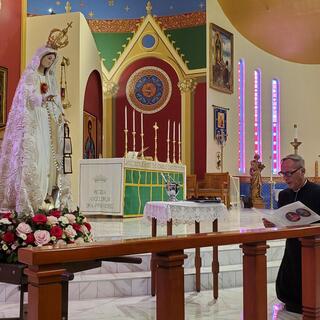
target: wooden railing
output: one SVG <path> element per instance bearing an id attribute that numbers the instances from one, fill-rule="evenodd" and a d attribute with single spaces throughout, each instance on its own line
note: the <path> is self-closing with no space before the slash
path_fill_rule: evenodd
<path id="1" fill-rule="evenodd" d="M 231 232 L 203 233 L 195 235 L 185 235 L 104 242 L 82 245 L 69 245 L 62 248 L 45 247 L 28 249 L 24 248 L 19 250 L 19 261 L 28 265 L 26 272 L 28 276 L 28 289 L 29 295 L 28 320 L 58 320 L 61 316 L 61 275 L 65 270 L 62 266 L 67 263 L 100 259 L 117 256 L 151 252 L 157 254 L 157 289 L 156 312 L 158 320 L 184 320 L 184 283 L 183 264 L 186 257 L 183 251 L 185 249 L 218 245 L 241 244 L 243 252 L 243 311 L 245 320 L 267 320 L 266 258 L 267 240 L 290 238 L 301 238 L 302 248 L 302 287 L 303 320 L 320 320 L 320 226 L 314 225 L 299 228 L 269 229 L 260 229 Z"/>

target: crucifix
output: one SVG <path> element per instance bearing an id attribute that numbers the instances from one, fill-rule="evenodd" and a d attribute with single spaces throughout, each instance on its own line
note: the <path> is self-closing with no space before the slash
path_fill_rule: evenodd
<path id="1" fill-rule="evenodd" d="M 157 154 L 157 130 L 160 128 L 157 126 L 157 122 L 156 121 L 153 127 L 155 132 L 155 139 L 154 137 L 155 141 L 155 145 L 154 156 L 154 161 L 158 161 Z"/>

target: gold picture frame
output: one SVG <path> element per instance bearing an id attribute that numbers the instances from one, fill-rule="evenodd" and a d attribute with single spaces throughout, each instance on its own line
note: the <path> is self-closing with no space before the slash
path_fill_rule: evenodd
<path id="1" fill-rule="evenodd" d="M 222 28 L 212 23 L 210 25 L 209 37 L 210 35 L 209 48 L 209 77 L 210 87 L 216 90 L 230 94 L 233 93 L 233 78 L 234 74 L 233 65 L 233 34 Z"/>
<path id="2" fill-rule="evenodd" d="M 7 111 L 6 113 L 7 105 L 7 91 L 8 73 L 8 69 L 0 66 L 0 128 L 4 127 L 6 124 L 6 119 Z"/>

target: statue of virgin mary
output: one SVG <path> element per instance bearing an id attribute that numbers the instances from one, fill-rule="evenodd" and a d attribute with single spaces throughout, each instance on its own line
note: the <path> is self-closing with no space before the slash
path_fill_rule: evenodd
<path id="1" fill-rule="evenodd" d="M 51 202 L 52 206 L 70 207 L 72 202 L 71 198 L 69 178 L 63 172 L 63 151 L 64 125 L 65 121 L 58 87 L 55 75 L 55 68 L 57 61 L 57 45 L 50 36 L 47 45 L 38 49 L 21 77 L 16 90 L 10 111 L 1 148 L 0 165 L 0 209 L 15 210 L 19 213 L 33 213 L 40 208 L 44 207 L 46 203 Z M 66 33 L 67 28 L 61 31 Z"/>

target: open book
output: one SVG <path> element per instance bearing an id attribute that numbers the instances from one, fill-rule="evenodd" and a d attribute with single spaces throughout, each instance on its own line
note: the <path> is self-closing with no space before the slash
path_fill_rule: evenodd
<path id="1" fill-rule="evenodd" d="M 307 225 L 320 220 L 320 215 L 317 214 L 309 208 L 299 201 L 289 204 L 276 210 L 255 210 L 262 214 L 262 217 L 273 223 L 278 227 Z"/>

